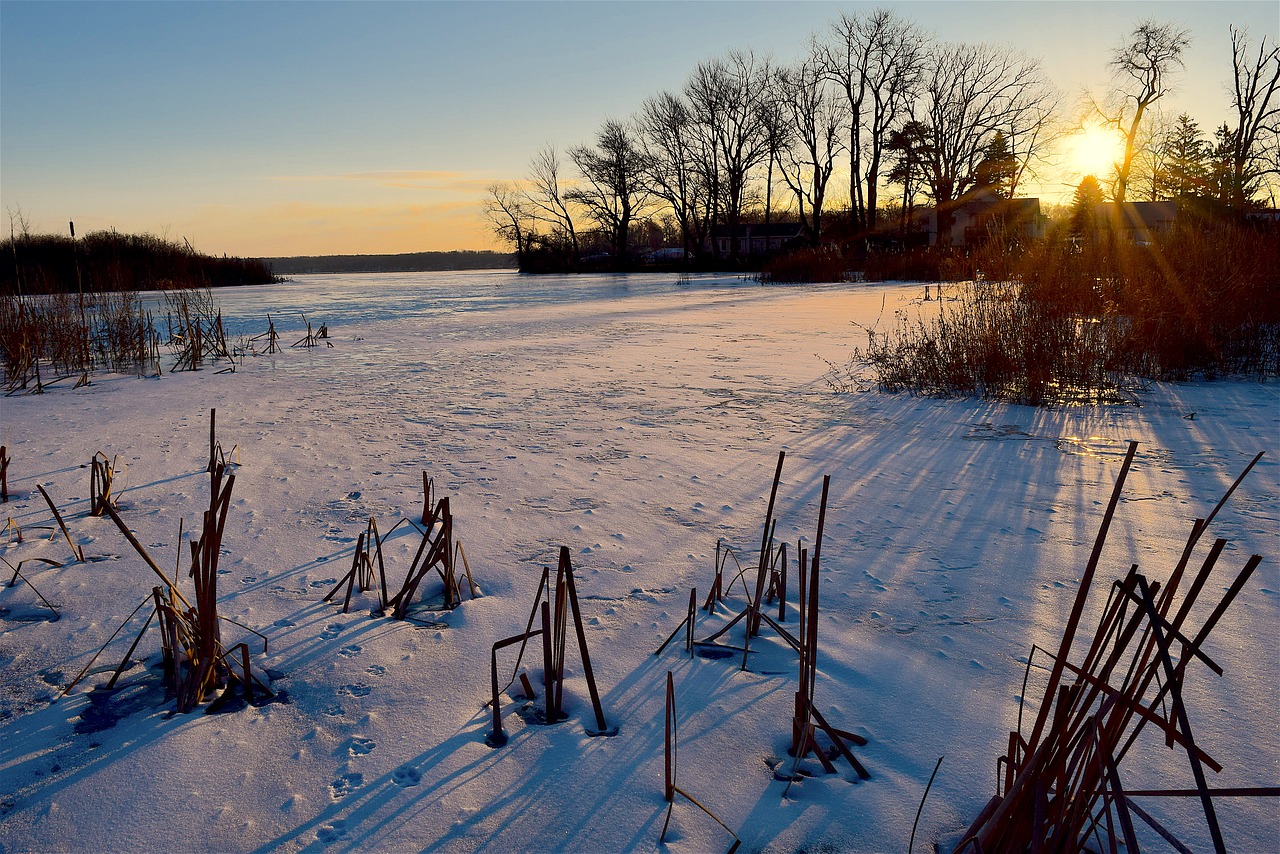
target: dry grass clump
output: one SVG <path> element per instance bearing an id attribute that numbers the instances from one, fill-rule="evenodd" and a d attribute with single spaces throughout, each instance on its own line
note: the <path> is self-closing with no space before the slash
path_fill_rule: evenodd
<path id="1" fill-rule="evenodd" d="M 837 249 L 831 245 L 818 248 L 805 248 L 770 259 L 765 265 L 761 275 L 762 281 L 785 283 L 814 282 L 835 282 L 843 280 L 847 262 Z"/>
<path id="2" fill-rule="evenodd" d="M 92 373 L 105 371 L 152 376 L 162 374 L 161 337 L 154 318 L 135 291 L 76 294 L 57 293 L 41 296 L 0 295 L 0 359 L 6 392 L 27 391 L 38 394 L 49 384 L 76 375 L 85 384 Z M 219 309 L 211 291 L 206 288 L 186 288 L 166 292 L 168 344 L 172 355 L 171 370 L 197 369 L 208 362 L 222 360 L 234 366 L 234 350 L 228 343 Z"/>
<path id="3" fill-rule="evenodd" d="M 1129 322 L 1117 316 L 1094 318 L 1056 311 L 1043 303 L 1025 298 L 1020 284 L 981 282 L 962 283 L 948 289 L 948 299 L 939 299 L 937 316 L 900 320 L 897 327 L 887 332 L 868 331 L 868 344 L 856 352 L 855 361 L 870 364 L 880 389 L 889 392 L 907 391 L 934 396 L 973 396 L 1036 405 L 1054 402 L 1099 403 L 1123 399 L 1122 389 L 1129 383 L 1129 372 L 1115 359 L 1129 333 Z"/>
<path id="4" fill-rule="evenodd" d="M 1262 380 L 1280 375 L 1280 301 L 1275 298 L 1275 270 L 1280 269 L 1280 231 L 1229 223 L 1183 225 L 1148 246 L 1111 241 L 1085 242 L 1043 241 L 1016 258 L 995 246 L 952 260 L 953 273 L 967 272 L 973 279 L 947 288 L 949 300 L 939 301 L 937 315 L 902 320 L 889 332 L 868 331 L 868 344 L 856 352 L 853 365 L 867 365 L 883 391 L 902 391 L 939 396 L 975 396 L 1029 404 L 1090 403 L 1125 400 L 1125 389 L 1145 380 L 1179 380 L 1239 376 Z M 848 372 L 836 372 L 832 381 L 837 387 L 848 386 Z"/>

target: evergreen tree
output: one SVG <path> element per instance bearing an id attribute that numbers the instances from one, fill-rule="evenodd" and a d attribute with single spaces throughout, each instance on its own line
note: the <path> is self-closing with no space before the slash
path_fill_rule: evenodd
<path id="1" fill-rule="evenodd" d="M 1225 205 L 1230 203 L 1233 194 L 1232 167 L 1232 157 L 1235 147 L 1235 134 L 1225 122 L 1215 130 L 1213 147 L 1206 146 L 1207 170 L 1207 191 L 1209 196 Z"/>
<path id="2" fill-rule="evenodd" d="M 903 187 L 902 206 L 902 229 L 905 231 L 914 206 L 916 193 L 924 186 L 924 173 L 930 158 L 930 142 L 931 134 L 927 126 L 918 121 L 913 120 L 904 124 L 902 128 L 891 133 L 885 149 L 889 156 L 890 167 L 886 174 L 887 181 Z"/>
<path id="3" fill-rule="evenodd" d="M 1201 198 L 1213 195 L 1211 190 L 1209 158 L 1211 150 L 1197 123 L 1184 112 L 1177 117 L 1174 127 L 1169 131 L 1164 140 L 1164 165 L 1157 177 L 1165 195 L 1170 198 Z"/>
<path id="4" fill-rule="evenodd" d="M 1018 165 L 1017 160 L 1009 150 L 1006 138 L 998 130 L 986 146 L 983 157 L 976 168 L 974 175 L 976 187 L 989 189 L 1002 198 L 1009 198 L 1013 181 Z"/>
<path id="5" fill-rule="evenodd" d="M 1097 207 L 1104 201 L 1103 192 L 1097 178 L 1091 174 L 1082 179 L 1075 192 L 1071 206 L 1070 223 L 1071 234 L 1075 237 L 1091 240 L 1095 232 Z"/>

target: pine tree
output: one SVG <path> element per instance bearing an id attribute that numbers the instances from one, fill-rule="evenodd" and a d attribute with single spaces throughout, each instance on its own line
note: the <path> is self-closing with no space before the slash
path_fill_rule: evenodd
<path id="1" fill-rule="evenodd" d="M 1211 147 L 1206 144 L 1207 173 L 1206 177 L 1208 195 L 1225 205 L 1229 203 L 1232 196 L 1232 177 L 1231 160 L 1234 149 L 1235 136 L 1228 124 L 1224 123 L 1215 130 L 1214 143 Z"/>
<path id="2" fill-rule="evenodd" d="M 1098 205 L 1104 201 L 1104 195 L 1097 178 L 1091 174 L 1082 179 L 1075 192 L 1071 206 L 1070 223 L 1071 234 L 1075 237 L 1091 240 L 1095 232 L 1095 215 Z"/>
<path id="3" fill-rule="evenodd" d="M 982 159 L 974 171 L 975 183 L 978 188 L 988 188 L 1001 198 L 1008 198 L 1017 169 L 1017 160 L 1009 150 L 1006 138 L 998 130 L 987 145 Z"/>
<path id="4" fill-rule="evenodd" d="M 918 190 L 924 185 L 924 174 L 931 155 L 929 128 L 919 121 L 909 121 L 902 128 L 891 133 L 885 149 L 889 156 L 890 167 L 886 174 L 887 181 L 903 186 L 902 219 L 902 230 L 906 230 Z"/>
<path id="5" fill-rule="evenodd" d="M 1211 189 L 1209 157 L 1211 150 L 1197 123 L 1184 112 L 1177 117 L 1174 127 L 1169 131 L 1164 140 L 1164 166 L 1157 177 L 1165 195 L 1170 198 L 1202 198 L 1212 195 Z"/>

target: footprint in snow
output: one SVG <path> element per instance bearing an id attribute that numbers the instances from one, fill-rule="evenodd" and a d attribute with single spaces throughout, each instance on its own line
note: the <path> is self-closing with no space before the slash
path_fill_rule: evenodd
<path id="1" fill-rule="evenodd" d="M 394 783 L 402 787 L 409 787 L 418 785 L 421 781 L 422 775 L 418 770 L 408 765 L 402 765 L 393 770 L 392 775 L 392 779 Z"/>
<path id="2" fill-rule="evenodd" d="M 347 824 L 345 820 L 338 819 L 328 824 L 321 826 L 317 832 L 317 841 L 321 844 L 327 846 L 343 838 L 346 834 Z"/>
<path id="3" fill-rule="evenodd" d="M 333 585 L 337 580 L 333 578 L 327 578 L 329 579 L 319 580 L 311 582 L 309 586 L 317 589 Z"/>
<path id="4" fill-rule="evenodd" d="M 284 628 L 296 626 L 295 622 L 286 618 L 283 618 L 278 620 L 274 621 L 273 626 L 280 627 Z"/>
<path id="5" fill-rule="evenodd" d="M 339 655 L 346 657 L 353 657 L 359 655 L 362 651 L 362 647 L 356 644 L 352 644 L 342 648 L 339 652 Z"/>
<path id="6" fill-rule="evenodd" d="M 336 638 L 341 632 L 344 627 L 340 624 L 329 624 L 320 634 L 319 637 L 325 640 Z"/>
<path id="7" fill-rule="evenodd" d="M 372 689 L 370 686 L 359 684 L 353 684 L 340 687 L 336 692 L 340 695 L 346 695 L 354 697 L 364 697 L 371 693 Z"/>
<path id="8" fill-rule="evenodd" d="M 350 773 L 341 776 L 328 786 L 334 801 L 340 801 L 349 795 L 356 789 L 363 785 L 363 775 L 360 773 Z"/>
<path id="9" fill-rule="evenodd" d="M 386 668 L 381 665 L 374 664 L 369 666 L 365 671 L 376 676 L 383 676 L 386 672 Z"/>
<path id="10" fill-rule="evenodd" d="M 349 753 L 354 756 L 366 755 L 372 752 L 376 747 L 376 742 L 368 738 L 357 736 L 353 736 L 348 748 Z"/>

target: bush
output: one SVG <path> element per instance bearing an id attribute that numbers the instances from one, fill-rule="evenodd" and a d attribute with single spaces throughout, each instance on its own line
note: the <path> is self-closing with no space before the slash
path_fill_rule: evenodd
<path id="1" fill-rule="evenodd" d="M 1121 400 L 1124 388 L 1142 379 L 1174 380 L 1223 376 L 1280 377 L 1280 312 L 1275 271 L 1280 268 L 1280 229 L 1232 222 L 1180 226 L 1148 247 L 1109 241 L 1079 245 L 1066 240 L 1046 240 L 1020 254 L 991 244 L 967 256 L 945 256 L 939 269 L 944 278 L 968 272 L 976 278 L 949 291 L 956 295 L 934 318 L 903 322 L 889 333 L 870 333 L 868 345 L 857 352 L 854 360 L 870 365 L 881 389 L 939 395 L 972 395 L 1032 404 Z M 1000 274 L 997 282 L 976 276 L 990 271 Z"/>
<path id="2" fill-rule="evenodd" d="M 763 281 L 791 283 L 810 282 L 835 282 L 843 280 L 847 262 L 835 247 L 826 246 L 818 248 L 803 248 L 790 253 L 772 258 L 764 266 L 761 277 Z"/>

